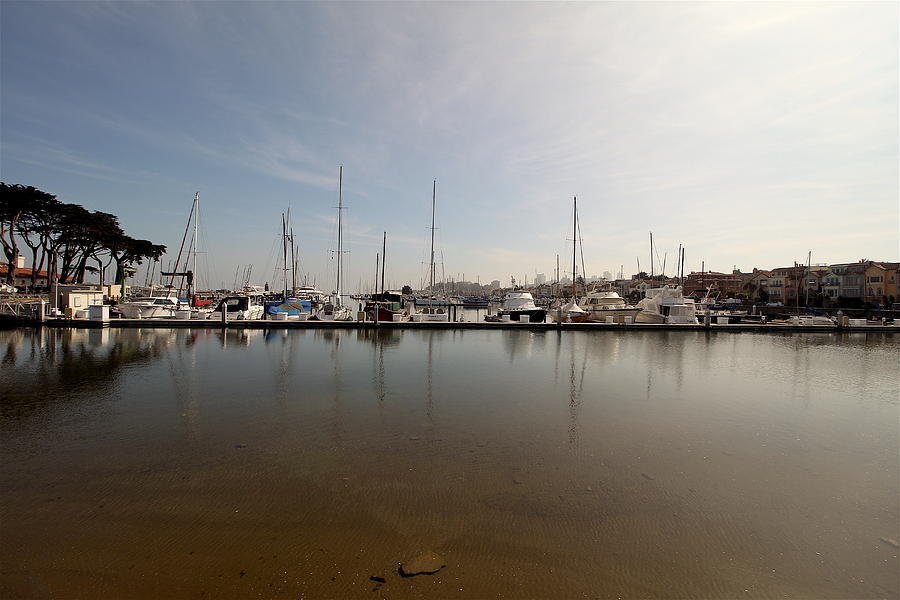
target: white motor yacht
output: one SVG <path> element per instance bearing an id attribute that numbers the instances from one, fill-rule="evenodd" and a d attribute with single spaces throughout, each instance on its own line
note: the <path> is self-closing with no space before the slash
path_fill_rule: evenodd
<path id="1" fill-rule="evenodd" d="M 173 296 L 165 296 L 163 297 L 140 297 L 118 304 L 118 308 L 122 313 L 123 318 L 141 319 L 142 318 L 175 318 L 179 309 L 180 303 L 178 298 Z"/>
<path id="2" fill-rule="evenodd" d="M 325 299 L 326 294 L 318 288 L 310 286 L 295 287 L 293 297 L 294 297 L 300 300 L 308 300 L 314 305 L 312 306 L 323 304 Z"/>
<path id="3" fill-rule="evenodd" d="M 508 314 L 511 321 L 527 322 L 536 322 L 540 323 L 545 321 L 547 309 L 537 307 L 531 294 L 523 291 L 511 291 L 507 293 L 502 306 L 496 315 L 501 319 Z"/>
<path id="4" fill-rule="evenodd" d="M 589 314 L 588 321 L 606 323 L 611 318 L 614 323 L 624 323 L 626 317 L 634 317 L 642 311 L 638 306 L 628 306 L 626 302 L 616 291 L 594 291 L 583 298 L 581 304 Z"/>
<path id="5" fill-rule="evenodd" d="M 646 291 L 646 297 L 640 301 L 636 306 L 642 310 L 635 316 L 635 323 L 658 324 L 698 324 L 696 306 L 693 299 L 684 298 L 681 286 L 665 286 L 658 288 L 651 288 Z"/>

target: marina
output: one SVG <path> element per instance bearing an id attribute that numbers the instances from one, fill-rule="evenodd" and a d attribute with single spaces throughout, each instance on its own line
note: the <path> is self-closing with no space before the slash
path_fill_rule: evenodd
<path id="1" fill-rule="evenodd" d="M 900 3 L 334 2 L 8 2 L 1 6 L 0 172 L 0 600 L 682 600 L 900 600 L 900 283 L 898 121 Z"/>

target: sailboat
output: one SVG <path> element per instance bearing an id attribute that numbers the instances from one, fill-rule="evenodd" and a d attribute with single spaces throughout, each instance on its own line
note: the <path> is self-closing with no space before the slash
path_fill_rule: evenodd
<path id="1" fill-rule="evenodd" d="M 395 290 L 385 290 L 386 240 L 386 232 L 384 232 L 381 267 L 381 290 L 379 294 L 376 280 L 375 292 L 367 299 L 363 309 L 368 320 L 377 322 L 392 321 L 409 321 L 409 313 L 403 307 L 404 302 L 402 292 Z"/>
<path id="2" fill-rule="evenodd" d="M 341 295 L 342 287 L 342 257 L 343 253 L 342 244 L 342 165 L 339 172 L 339 195 L 338 218 L 337 252 L 337 265 L 336 288 L 335 292 L 330 296 L 322 308 L 316 313 L 315 318 L 319 320 L 328 321 L 353 321 L 353 316 L 350 308 L 342 305 Z"/>
<path id="3" fill-rule="evenodd" d="M 284 285 L 280 300 L 269 301 L 265 303 L 266 313 L 276 320 L 305 319 L 313 310 L 314 305 L 312 300 L 308 298 L 299 298 L 294 295 L 296 288 L 297 255 L 294 246 L 294 240 L 291 222 L 291 213 L 289 208 L 286 215 L 282 213 L 282 232 Z M 290 267 L 288 262 L 290 257 Z"/>
<path id="4" fill-rule="evenodd" d="M 569 302 L 560 307 L 556 312 L 553 319 L 558 322 L 572 322 L 577 323 L 586 322 L 591 313 L 584 310 L 578 305 L 576 292 L 577 278 L 577 270 L 576 255 L 578 240 L 578 229 L 577 196 L 573 201 L 573 271 L 572 296 Z"/>
<path id="5" fill-rule="evenodd" d="M 188 311 L 192 319 L 205 319 L 211 314 L 211 310 L 205 306 L 211 302 L 203 302 L 204 308 L 199 307 L 198 298 L 194 291 L 193 283 L 197 272 L 198 236 L 200 195 L 198 191 L 194 197 L 184 235 L 174 266 L 174 270 L 167 272 L 161 271 L 160 276 L 171 276 L 165 296 L 154 296 L 152 286 L 149 291 L 149 296 L 132 298 L 125 302 L 121 302 L 118 307 L 124 318 L 175 318 L 179 312 Z M 193 223 L 193 232 L 182 269 L 178 271 L 189 229 Z M 187 283 L 186 293 L 188 302 L 180 301 L 181 285 Z M 173 288 L 176 276 L 182 278 L 177 291 Z"/>
<path id="6" fill-rule="evenodd" d="M 426 305 L 413 316 L 414 321 L 434 321 L 445 322 L 449 321 L 449 314 L 446 308 L 447 304 L 445 300 L 440 306 L 435 302 L 434 295 L 434 277 L 435 273 L 434 250 L 434 234 L 436 191 L 436 178 L 433 182 L 432 213 L 431 236 L 430 261 L 429 273 L 430 275 L 430 298 L 424 301 Z M 418 309 L 418 301 L 416 305 Z"/>

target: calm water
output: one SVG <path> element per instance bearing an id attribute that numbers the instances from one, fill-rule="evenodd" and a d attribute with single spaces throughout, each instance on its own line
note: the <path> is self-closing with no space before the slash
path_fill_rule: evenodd
<path id="1" fill-rule="evenodd" d="M 737 598 L 898 598 L 898 353 L 899 339 L 887 334 L 745 334 L 695 332 L 363 331 L 203 331 L 146 329 L 78 331 L 0 331 L 0 524 L 0 597 L 107 598 L 492 598 L 660 597 Z M 448 566 L 435 575 L 403 579 L 396 572 L 398 562 L 427 549 L 441 554 Z"/>

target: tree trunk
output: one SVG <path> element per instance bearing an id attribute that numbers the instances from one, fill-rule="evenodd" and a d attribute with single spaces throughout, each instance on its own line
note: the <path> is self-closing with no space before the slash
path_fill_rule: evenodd
<path id="1" fill-rule="evenodd" d="M 37 272 L 40 272 L 43 268 L 43 266 L 47 256 L 45 248 L 41 247 L 41 253 L 40 260 L 37 264 Z M 32 283 L 33 288 L 36 288 L 36 279 L 34 279 Z M 48 285 L 49 283 L 49 273 L 48 275 Z M 32 277 L 36 278 L 36 274 Z"/>
<path id="2" fill-rule="evenodd" d="M 86 268 L 89 256 L 86 251 L 81 257 L 78 263 L 75 275 L 76 275 L 76 283 L 83 284 L 84 282 L 86 272 Z"/>

